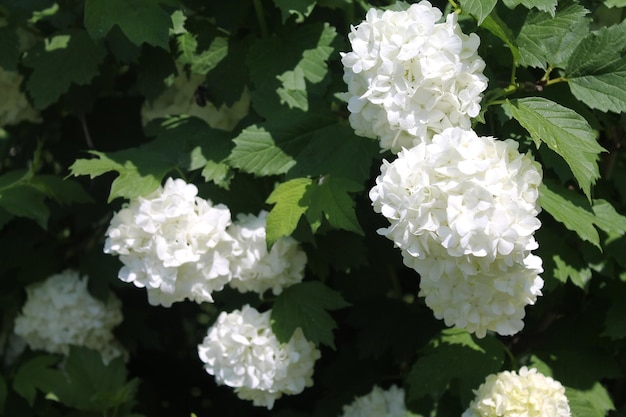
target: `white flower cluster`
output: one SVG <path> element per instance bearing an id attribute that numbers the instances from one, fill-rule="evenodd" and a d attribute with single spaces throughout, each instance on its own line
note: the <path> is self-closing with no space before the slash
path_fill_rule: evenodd
<path id="1" fill-rule="evenodd" d="M 208 373 L 215 376 L 217 383 L 233 387 L 241 399 L 252 400 L 255 406 L 264 406 L 271 410 L 275 401 L 284 394 L 291 395 L 297 394 L 313 384 L 312 378 L 315 361 L 321 356 L 314 344 L 304 338 L 302 331 L 298 328 L 288 343 L 281 344 L 272 331 L 270 323 L 270 311 L 262 313 L 247 305 L 240 310 L 236 310 L 230 313 L 222 312 L 198 348 L 198 353 Z"/>
<path id="2" fill-rule="evenodd" d="M 512 140 L 500 141 L 490 137 L 479 137 L 472 131 L 459 128 L 450 128 L 434 136 L 429 143 L 424 142 L 401 152 L 393 162 L 384 161 L 380 174 L 369 194 L 375 211 L 382 213 L 390 222 L 390 227 L 378 231 L 393 241 L 402 251 L 405 264 L 415 269 L 421 276 L 420 293 L 438 318 L 443 318 L 447 324 L 467 329 L 482 338 L 489 329 L 505 335 L 515 334 L 523 327 L 524 307 L 535 302 L 543 285 L 541 278 L 541 259 L 529 253 L 538 246 L 532 234 L 539 228 L 537 198 L 542 176 L 541 167 L 528 155 L 518 153 L 518 143 Z"/>
<path id="3" fill-rule="evenodd" d="M 53 353 L 69 354 L 70 345 L 82 346 L 99 351 L 105 363 L 125 353 L 116 341 L 112 332 L 113 328 L 122 322 L 121 303 L 115 296 L 111 295 L 105 304 L 90 295 L 87 288 L 87 277 L 80 278 L 78 271 L 67 270 L 61 273 L 51 276 L 47 280 L 27 286 L 27 300 L 15 321 L 14 332 L 26 342 L 30 348 L 43 350 Z"/>
<path id="4" fill-rule="evenodd" d="M 271 288 L 274 295 L 280 294 L 283 288 L 302 281 L 307 260 L 306 254 L 300 248 L 297 241 L 290 237 L 284 237 L 275 242 L 270 251 L 267 251 L 266 236 L 266 220 L 268 213 L 262 210 L 258 216 L 240 214 L 237 219 L 228 230 L 238 245 L 235 251 L 231 269 L 233 274 L 230 285 L 242 292 L 253 291 L 261 294 Z"/>
<path id="5" fill-rule="evenodd" d="M 230 279 L 229 259 L 235 242 L 226 231 L 231 222 L 230 210 L 224 205 L 213 205 L 208 201 L 197 197 L 197 187 L 180 179 L 168 178 L 164 186 L 145 198 L 139 197 L 115 214 L 107 231 L 104 252 L 110 254 L 118 255 L 124 265 L 118 275 L 121 280 L 147 289 L 150 304 L 168 306 L 175 302 L 189 299 L 197 302 L 212 301 L 212 292 L 221 290 Z"/>
<path id="6" fill-rule="evenodd" d="M 407 410 L 405 404 L 405 395 L 404 390 L 393 385 L 387 391 L 377 386 L 368 394 L 357 398 L 349 405 L 344 406 L 341 417 L 407 417 Z"/>
<path id="7" fill-rule="evenodd" d="M 239 100 L 230 106 L 222 105 L 218 108 L 202 95 L 201 87 L 205 80 L 205 76 L 201 76 L 193 73 L 187 73 L 183 68 L 179 67 L 178 74 L 158 98 L 153 101 L 146 101 L 141 109 L 142 119 L 144 124 L 156 118 L 177 115 L 187 115 L 197 117 L 204 120 L 210 127 L 227 131 L 232 131 L 240 120 L 248 114 L 250 103 L 249 93 L 245 89 Z"/>
<path id="8" fill-rule="evenodd" d="M 487 88 L 487 79 L 482 73 L 486 63 L 476 54 L 481 39 L 475 34 L 465 35 L 458 26 L 456 14 L 452 13 L 447 16 L 445 22 L 438 22 L 442 16 L 442 12 L 427 1 L 422 1 L 403 11 L 369 9 L 365 21 L 354 27 L 349 35 L 352 51 L 341 55 L 344 68 L 344 80 L 348 86 L 348 109 L 351 113 L 350 122 L 357 134 L 367 137 L 380 138 L 380 146 L 395 153 L 428 139 L 446 128 L 456 126 L 470 129 L 470 119 L 479 115 L 481 94 Z"/>
<path id="9" fill-rule="evenodd" d="M 0 67 L 0 97 L 3 97 L 0 101 L 0 128 L 5 126 L 12 125 L 25 121 L 30 121 L 35 122 L 39 121 L 39 112 L 34 109 L 20 89 L 23 79 L 22 75 L 15 72 L 7 71 Z"/>
<path id="10" fill-rule="evenodd" d="M 475 392 L 476 396 L 467 410 L 463 413 L 461 417 L 498 417 L 502 416 L 513 417 L 570 417 L 571 413 L 564 387 L 557 381 L 538 372 L 533 368 L 522 367 L 518 373 L 509 371 L 489 375 L 484 383 Z"/>
<path id="11" fill-rule="evenodd" d="M 119 256 L 124 265 L 119 272 L 119 278 L 141 288 L 146 287 L 150 304 L 169 307 L 173 303 L 187 299 L 197 302 L 213 302 L 212 293 L 220 290 L 229 283 L 240 291 L 256 291 L 261 293 L 270 288 L 277 295 L 283 288 L 303 280 L 306 256 L 294 239 L 284 237 L 274 244 L 270 252 L 266 250 L 265 235 L 266 212 L 261 212 L 259 216 L 249 215 L 240 216 L 237 222 L 232 223 L 230 210 L 223 204 L 216 205 L 197 196 L 198 191 L 195 186 L 180 179 L 169 178 L 163 186 L 148 196 L 135 199 L 114 215 L 107 231 L 104 252 Z"/>

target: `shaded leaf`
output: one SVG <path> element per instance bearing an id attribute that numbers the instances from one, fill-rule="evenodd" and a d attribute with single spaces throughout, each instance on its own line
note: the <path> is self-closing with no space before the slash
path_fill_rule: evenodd
<path id="1" fill-rule="evenodd" d="M 42 109 L 58 100 L 60 96 L 67 92 L 72 84 L 81 85 L 87 85 L 98 73 L 98 68 L 105 55 L 104 47 L 94 44 L 85 31 L 73 30 L 50 38 L 29 50 L 22 63 L 34 70 L 26 82 L 26 87 L 32 97 L 36 108 Z"/>
<path id="2" fill-rule="evenodd" d="M 298 24 L 305 20 L 304 18 L 308 17 L 313 10 L 317 2 L 316 0 L 274 0 L 274 4 L 281 10 L 282 22 L 284 23 L 288 20 L 291 15 L 295 16 L 295 20 Z"/>
<path id="3" fill-rule="evenodd" d="M 39 390 L 45 393 L 49 392 L 62 381 L 62 374 L 56 369 L 51 368 L 59 362 L 59 357 L 50 355 L 42 355 L 33 358 L 21 365 L 17 371 L 13 380 L 13 389 L 21 396 L 32 406 L 36 395 L 36 391 Z"/>
<path id="4" fill-rule="evenodd" d="M 331 289 L 320 282 L 304 282 L 287 287 L 278 297 L 274 303 L 271 314 L 272 329 L 279 341 L 284 343 L 288 342 L 297 328 L 301 328 L 305 337 L 316 345 L 323 344 L 335 349 L 332 331 L 338 326 L 334 320 L 327 311 L 338 309 L 348 306 L 339 293 Z"/>
<path id="5" fill-rule="evenodd" d="M 91 38 L 97 41 L 103 39 L 113 26 L 117 25 L 132 43 L 138 46 L 145 43 L 168 50 L 169 31 L 172 26 L 172 21 L 169 14 L 159 5 L 164 1 L 154 0 L 85 0 L 84 24 Z"/>
<path id="6" fill-rule="evenodd" d="M 464 330 L 456 329 L 445 329 L 439 335 L 432 339 L 429 345 L 413 365 L 406 381 L 409 386 L 407 393 L 407 401 L 411 402 L 429 396 L 438 400 L 446 391 L 450 383 L 455 379 L 460 385 L 461 389 L 462 401 L 468 403 L 473 396 L 472 389 L 476 389 L 484 380 L 486 376 L 500 370 L 504 359 L 504 351 L 499 341 L 493 337 L 488 336 L 483 339 L 476 339 Z"/>
<path id="7" fill-rule="evenodd" d="M 306 212 L 306 216 L 314 233 L 322 223 L 322 219 L 326 219 L 331 225 L 339 229 L 350 231 L 363 235 L 363 231 L 356 217 L 354 209 L 355 203 L 348 193 L 360 191 L 364 188 L 362 185 L 351 180 L 339 177 L 326 176 L 317 181 L 308 184 L 304 198 L 305 204 L 309 205 Z"/>
<path id="8" fill-rule="evenodd" d="M 519 5 L 523 5 L 525 7 L 529 9 L 535 8 L 541 11 L 549 13 L 552 16 L 554 16 L 558 0 L 504 0 L 505 5 L 510 8 L 514 8 Z"/>

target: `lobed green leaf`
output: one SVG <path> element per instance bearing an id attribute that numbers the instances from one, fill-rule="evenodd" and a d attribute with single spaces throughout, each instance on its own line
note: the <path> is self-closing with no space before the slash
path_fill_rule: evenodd
<path id="1" fill-rule="evenodd" d="M 92 39 L 98 41 L 104 38 L 109 32 L 113 26 L 117 25 L 131 42 L 138 46 L 144 43 L 168 50 L 169 32 L 172 27 L 172 21 L 169 14 L 159 5 L 165 1 L 155 0 L 86 0 L 84 12 L 84 24 Z"/>
<path id="2" fill-rule="evenodd" d="M 500 370 L 504 360 L 504 350 L 499 341 L 490 335 L 483 339 L 475 339 L 463 329 L 445 329 L 435 337 L 413 365 L 406 381 L 409 387 L 407 391 L 407 401 L 411 402 L 423 397 L 430 396 L 437 399 L 443 395 L 452 381 L 456 380 L 461 386 L 462 401 L 468 404 L 472 396 L 472 389 L 476 389 L 484 380 L 486 376 Z"/>
<path id="3" fill-rule="evenodd" d="M 600 152 L 605 151 L 596 140 L 597 134 L 583 117 L 574 111 L 559 104 L 540 97 L 530 97 L 521 99 L 507 100 L 503 107 L 508 112 L 529 132 L 537 147 L 543 142 L 551 149 L 560 155 L 567 162 L 579 185 L 589 199 L 592 186 L 600 176 L 597 162 Z"/>
<path id="4" fill-rule="evenodd" d="M 620 24 L 589 33 L 579 44 L 570 57 L 568 61 L 565 77 L 568 81 L 573 95 L 588 106 L 605 112 L 610 111 L 618 113 L 626 111 L 626 55 L 625 51 L 626 43 L 626 20 Z"/>
<path id="5" fill-rule="evenodd" d="M 272 329 L 280 342 L 285 343 L 289 341 L 297 328 L 301 328 L 305 337 L 310 341 L 317 345 L 323 344 L 335 349 L 332 330 L 336 328 L 337 324 L 327 311 L 339 309 L 349 305 L 338 293 L 320 282 L 305 282 L 293 285 L 285 289 L 278 297 L 274 303 L 271 314 Z"/>
<path id="6" fill-rule="evenodd" d="M 589 13 L 584 7 L 574 2 L 560 5 L 556 12 L 551 14 L 538 11 L 530 11 L 517 37 L 517 43 L 520 53 L 519 65 L 535 67 L 546 68 L 546 63 L 553 67 L 564 67 L 574 50 L 580 42 L 589 32 L 589 20 L 585 16 Z"/>
<path id="7" fill-rule="evenodd" d="M 50 355 L 41 355 L 33 358 L 22 364 L 18 369 L 13 380 L 13 389 L 32 406 L 34 402 L 37 390 L 47 394 L 57 387 L 62 380 L 62 375 L 59 370 L 50 368 L 59 362 L 59 357 Z"/>
<path id="8" fill-rule="evenodd" d="M 275 205 L 269 213 L 266 222 L 266 239 L 268 244 L 272 245 L 275 241 L 284 236 L 290 236 L 296 228 L 299 221 L 308 208 L 308 204 L 305 201 L 305 196 L 308 187 L 313 181 L 306 178 L 296 178 L 280 184 L 270 195 L 267 200 L 267 203 Z"/>
<path id="9" fill-rule="evenodd" d="M 615 408 L 608 391 L 597 381 L 590 390 L 577 390 L 566 386 L 566 393 L 572 414 L 572 417 L 605 417 L 609 411 L 614 410 Z"/>
<path id="10" fill-rule="evenodd" d="M 99 67 L 105 56 L 105 51 L 102 46 L 94 44 L 86 32 L 81 30 L 73 30 L 52 37 L 30 49 L 23 60 L 23 64 L 33 69 L 32 74 L 27 78 L 26 87 L 31 95 L 36 108 L 43 109 L 56 101 L 74 85 L 86 85 L 99 73 Z"/>
<path id="11" fill-rule="evenodd" d="M 481 25 L 484 20 L 491 12 L 497 4 L 497 0 L 489 0 L 485 1 L 477 0 L 461 0 L 460 3 L 462 11 L 471 15 L 475 17 L 479 26 Z"/>
<path id="12" fill-rule="evenodd" d="M 546 12 L 553 16 L 555 15 L 555 11 L 559 0 L 504 0 L 505 5 L 510 8 L 514 8 L 520 4 L 529 9 L 535 8 L 541 11 Z"/>

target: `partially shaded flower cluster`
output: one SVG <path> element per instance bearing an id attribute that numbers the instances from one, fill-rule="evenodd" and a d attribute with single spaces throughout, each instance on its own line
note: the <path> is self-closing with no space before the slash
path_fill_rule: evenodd
<path id="1" fill-rule="evenodd" d="M 119 272 L 119 278 L 125 282 L 132 282 L 135 286 L 147 289 L 149 303 L 171 307 L 172 303 L 188 299 L 197 302 L 213 302 L 213 292 L 222 290 L 227 283 L 241 291 L 254 291 L 262 293 L 270 288 L 276 294 L 280 293 L 283 287 L 302 281 L 307 257 L 294 239 L 282 237 L 268 253 L 265 244 L 265 220 L 267 213 L 262 211 L 259 216 L 242 215 L 233 225 L 229 208 L 198 197 L 196 187 L 180 179 L 169 178 L 164 185 L 148 196 L 135 198 L 121 210 L 115 214 L 107 231 L 104 252 L 118 256 L 124 265 Z"/>
<path id="2" fill-rule="evenodd" d="M 222 312 L 215 323 L 208 331 L 207 335 L 198 347 L 198 353 L 208 373 L 215 376 L 217 383 L 235 388 L 235 392 L 242 399 L 251 400 L 255 406 L 264 406 L 271 410 L 275 401 L 283 395 L 291 395 L 298 394 L 313 384 L 312 378 L 315 362 L 320 356 L 320 352 L 316 349 L 314 344 L 306 340 L 301 330 L 297 329 L 288 343 L 281 344 L 271 329 L 270 320 L 270 310 L 262 313 L 247 305 L 240 310 L 236 310 L 230 313 Z"/>
<path id="3" fill-rule="evenodd" d="M 70 345 L 83 346 L 100 352 L 105 363 L 125 353 L 115 339 L 112 330 L 123 321 L 120 301 L 111 293 L 106 303 L 96 299 L 87 290 L 87 277 L 80 278 L 78 271 L 68 270 L 50 277 L 44 281 L 32 284 L 26 288 L 27 300 L 15 321 L 14 332 L 32 349 L 43 350 L 53 353 L 69 354 Z"/>
<path id="4" fill-rule="evenodd" d="M 144 124 L 156 118 L 181 115 L 194 116 L 204 120 L 210 127 L 227 131 L 232 131 L 240 120 L 248 114 L 250 103 L 249 92 L 245 89 L 240 98 L 229 106 L 223 104 L 219 107 L 213 104 L 207 96 L 203 87 L 205 76 L 187 72 L 180 66 L 178 72 L 166 89 L 154 100 L 144 102 L 141 111 Z"/>
<path id="5" fill-rule="evenodd" d="M 504 335 L 516 334 L 523 327 L 524 307 L 534 303 L 543 285 L 541 278 L 541 259 L 529 253 L 538 246 L 532 234 L 539 228 L 537 198 L 542 176 L 540 166 L 529 155 L 518 153 L 518 143 L 512 140 L 500 141 L 490 137 L 478 137 L 474 131 L 451 127 L 434 136 L 430 143 L 423 142 L 412 148 L 403 150 L 393 162 L 384 161 L 380 174 L 369 194 L 375 211 L 382 213 L 390 222 L 390 226 L 378 231 L 393 241 L 402 250 L 405 263 L 421 274 L 420 293 L 437 318 L 444 319 L 447 325 L 465 328 L 481 337 L 490 329 Z"/>
<path id="6" fill-rule="evenodd" d="M 442 12 L 427 1 L 421 1 L 402 11 L 369 9 L 365 20 L 353 28 L 349 35 L 352 51 L 341 54 L 344 67 L 344 80 L 348 86 L 348 104 L 351 125 L 359 135 L 380 139 L 380 148 L 397 153 L 404 147 L 408 148 L 450 127 L 456 126 L 470 129 L 470 119 L 479 115 L 481 94 L 487 88 L 487 79 L 482 73 L 486 63 L 476 54 L 480 41 L 476 34 L 465 35 L 457 24 L 457 14 L 451 13 L 440 23 Z"/>
<path id="7" fill-rule="evenodd" d="M 570 417 L 571 413 L 567 397 L 565 395 L 565 388 L 557 381 L 540 373 L 533 368 L 522 367 L 518 373 L 514 371 L 506 371 L 496 374 L 489 375 L 486 380 L 475 392 L 476 397 L 461 417 Z"/>
<path id="8" fill-rule="evenodd" d="M 343 407 L 343 412 L 341 417 L 407 417 L 407 410 L 405 404 L 405 393 L 403 389 L 393 385 L 388 390 L 384 390 L 376 385 L 371 392 L 366 395 L 357 398 L 350 404 Z"/>
<path id="9" fill-rule="evenodd" d="M 228 230 L 230 234 L 238 244 L 232 262 L 232 279 L 230 285 L 242 292 L 254 291 L 261 294 L 270 289 L 274 295 L 280 294 L 284 288 L 299 282 L 302 280 L 307 259 L 296 240 L 290 237 L 283 237 L 274 243 L 268 253 L 266 239 L 266 219 L 269 212 L 261 211 L 258 216 L 250 214 L 240 214 L 234 224 L 230 226 Z"/>

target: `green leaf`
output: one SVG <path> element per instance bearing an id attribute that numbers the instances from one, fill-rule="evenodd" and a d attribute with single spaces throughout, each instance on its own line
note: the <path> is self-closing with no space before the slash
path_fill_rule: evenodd
<path id="1" fill-rule="evenodd" d="M 57 202 L 64 205 L 70 205 L 76 203 L 86 203 L 93 202 L 93 200 L 85 191 L 78 182 L 70 179 L 65 179 L 55 175 L 37 175 L 30 180 L 30 184 L 48 197 L 52 198 Z"/>
<path id="2" fill-rule="evenodd" d="M 590 390 L 577 390 L 566 386 L 566 393 L 572 414 L 572 417 L 605 417 L 610 410 L 614 410 L 615 408 L 608 391 L 597 381 Z"/>
<path id="3" fill-rule="evenodd" d="M 477 0 L 462 0 L 460 3 L 462 11 L 471 15 L 475 17 L 479 26 L 481 25 L 484 20 L 491 12 L 495 6 L 498 0 L 489 0 L 485 1 Z"/>
<path id="4" fill-rule="evenodd" d="M 551 149 L 560 155 L 568 164 L 584 193 L 590 198 L 591 185 L 600 177 L 597 161 L 600 153 L 604 150 L 596 141 L 596 134 L 584 118 L 574 111 L 549 100 L 538 97 L 531 97 L 507 101 L 502 107 L 509 113 L 529 132 L 537 147 L 543 142 Z"/>
<path id="5" fill-rule="evenodd" d="M 277 75 L 277 79 L 283 84 L 277 89 L 278 96 L 291 108 L 298 108 L 304 111 L 309 110 L 308 98 L 306 81 L 315 84 L 320 83 L 329 71 L 326 62 L 334 50 L 331 45 L 337 35 L 336 30 L 325 23 L 315 45 L 311 48 L 307 49 L 302 52 L 302 59 L 298 62 L 293 70 L 288 70 L 281 74 Z"/>
<path id="6" fill-rule="evenodd" d="M 269 213 L 266 222 L 266 238 L 269 245 L 271 245 L 277 240 L 282 237 L 291 235 L 296 228 L 301 216 L 308 210 L 308 205 L 305 201 L 304 197 L 308 187 L 313 181 L 306 178 L 296 178 L 280 184 L 270 195 L 267 200 L 267 203 L 275 205 Z"/>
<path id="7" fill-rule="evenodd" d="M 289 18 L 292 14 L 296 17 L 295 21 L 299 23 L 303 22 L 305 17 L 308 17 L 313 10 L 316 4 L 316 0 L 274 0 L 274 4 L 281 10 L 282 22 L 285 23 Z"/>
<path id="8" fill-rule="evenodd" d="M 380 148 L 377 141 L 355 135 L 353 130 L 349 125 L 336 123 L 314 135 L 309 142 L 297 156 L 297 163 L 289 171 L 286 177 L 291 178 L 307 176 L 316 177 L 328 175 L 351 179 L 359 183 L 369 179 L 372 161 L 380 156 Z"/>
<path id="9" fill-rule="evenodd" d="M 556 267 L 552 274 L 555 278 L 564 283 L 569 279 L 573 284 L 582 289 L 586 288 L 587 284 L 592 279 L 592 271 L 585 263 L 581 261 L 580 257 L 572 257 L 566 261 L 566 257 L 556 253 L 553 257 Z"/>
<path id="10" fill-rule="evenodd" d="M 277 298 L 272 309 L 271 315 L 272 329 L 280 342 L 288 343 L 297 327 L 301 328 L 305 337 L 316 345 L 323 344 L 335 349 L 332 330 L 336 328 L 337 324 L 327 311 L 338 309 L 348 306 L 339 293 L 331 289 L 320 282 L 304 282 L 286 288 Z"/>
<path id="11" fill-rule="evenodd" d="M 281 174 L 285 173 L 296 164 L 296 157 L 314 135 L 323 135 L 328 127 L 336 121 L 324 114 L 306 113 L 294 110 L 285 112 L 281 117 L 275 118 L 268 122 L 246 128 L 234 141 L 236 145 L 229 158 L 229 163 L 233 166 L 247 172 L 262 176 Z"/>
<path id="12" fill-rule="evenodd" d="M 517 62 L 520 60 L 520 52 L 517 43 L 516 36 L 511 29 L 499 16 L 495 9 L 482 21 L 482 27 L 484 28 L 503 41 L 509 48 L 512 54 L 514 61 Z"/>
<path id="13" fill-rule="evenodd" d="M 59 362 L 59 357 L 50 355 L 37 356 L 22 364 L 16 372 L 13 382 L 13 389 L 32 406 L 35 399 L 36 391 L 39 390 L 45 393 L 50 392 L 62 379 L 61 373 L 56 369 L 50 369 Z"/>
<path id="14" fill-rule="evenodd" d="M 255 41 L 248 50 L 247 61 L 250 72 L 250 78 L 257 87 L 253 96 L 253 104 L 256 111 L 263 116 L 272 119 L 271 114 L 276 111 L 280 111 L 286 105 L 290 108 L 299 109 L 313 113 L 312 102 L 316 96 L 320 96 L 324 93 L 324 89 L 330 79 L 327 75 L 328 71 L 327 61 L 335 49 L 333 44 L 337 36 L 335 29 L 326 23 L 316 23 L 293 26 L 281 32 L 276 36 L 266 38 Z"/>
<path id="15" fill-rule="evenodd" d="M 50 213 L 48 208 L 44 202 L 46 196 L 34 188 L 25 183 L 20 183 L 8 188 L 3 188 L 0 192 L 0 207 L 12 215 L 18 217 L 24 217 L 34 220 L 42 229 L 47 229 L 47 224 Z"/>
<path id="16" fill-rule="evenodd" d="M 224 37 L 215 37 L 209 46 L 207 50 L 198 51 L 198 43 L 194 34 L 189 33 L 185 33 L 177 38 L 179 49 L 181 53 L 177 59 L 180 64 L 185 64 L 189 65 L 192 72 L 201 75 L 207 74 L 211 70 L 217 66 L 228 54 L 229 50 L 228 39 Z"/>
<path id="17" fill-rule="evenodd" d="M 488 336 L 483 339 L 476 339 L 464 330 L 454 329 L 446 329 L 434 338 L 413 365 L 406 381 L 409 387 L 407 394 L 409 402 L 428 396 L 438 399 L 446 392 L 450 383 L 455 379 L 460 385 L 461 389 L 462 401 L 468 404 L 472 396 L 472 389 L 476 389 L 484 380 L 486 376 L 499 371 L 503 363 L 504 357 L 504 351 L 499 341 L 492 336 Z"/>
<path id="18" fill-rule="evenodd" d="M 314 233 L 322 223 L 322 219 L 326 219 L 332 226 L 359 234 L 363 235 L 364 233 L 356 217 L 354 209 L 355 203 L 348 193 L 361 191 L 363 187 L 361 184 L 345 178 L 329 176 L 325 176 L 315 182 L 311 182 L 307 187 L 304 200 L 308 207 L 306 216 Z"/>
<path id="19" fill-rule="evenodd" d="M 97 158 L 89 159 L 78 159 L 70 167 L 71 174 L 75 176 L 82 175 L 88 175 L 93 178 L 112 171 L 116 172 L 120 175 L 112 182 L 109 202 L 119 197 L 130 198 L 147 195 L 158 188 L 167 173 L 180 168 L 197 169 L 202 166 L 201 161 L 220 163 L 225 152 L 227 137 L 226 133 L 211 128 L 199 119 L 186 117 L 172 118 L 165 126 L 166 131 L 160 130 L 159 136 L 151 142 L 136 148 L 130 148 L 116 152 L 105 153 L 97 151 L 89 152 Z"/>
<path id="20" fill-rule="evenodd" d="M 61 402 L 71 407 L 84 411 L 101 412 L 133 400 L 135 391 L 137 387 L 137 383 L 133 381 L 126 383 L 127 372 L 122 359 L 118 357 L 105 366 L 100 352 L 81 347 L 71 346 L 69 355 L 64 367 L 66 380 L 64 384 L 59 385 L 54 391 Z"/>
<path id="21" fill-rule="evenodd" d="M 626 0 L 605 0 L 604 5 L 609 8 L 618 7 L 616 8 L 626 7 Z"/>
<path id="22" fill-rule="evenodd" d="M 600 249 L 599 234 L 593 225 L 596 220 L 588 201 L 578 194 L 570 190 L 567 190 L 552 183 L 545 182 L 540 188 L 539 205 L 568 229 L 574 231 L 582 239 L 591 243 Z"/>
<path id="23" fill-rule="evenodd" d="M 54 102 L 62 95 L 67 92 L 72 84 L 79 85 L 87 85 L 98 73 L 98 68 L 105 55 L 104 47 L 94 44 L 85 31 L 73 30 L 50 38 L 29 50 L 22 63 L 34 70 L 26 82 L 26 87 L 32 97 L 36 108 L 42 109 Z"/>
<path id="24" fill-rule="evenodd" d="M 573 95 L 588 106 L 605 112 L 610 111 L 618 113 L 626 111 L 626 56 L 624 50 L 626 43 L 626 20 L 620 24 L 592 32 L 582 40 L 569 59 L 565 76 L 568 81 Z"/>
<path id="25" fill-rule="evenodd" d="M 620 215 L 610 203 L 603 199 L 593 200 L 593 206 L 578 193 L 561 187 L 550 181 L 545 181 L 540 189 L 539 204 L 558 221 L 564 224 L 566 228 L 575 232 L 582 239 L 591 243 L 601 250 L 599 235 L 594 226 L 610 234 L 623 235 L 626 231 L 626 217 Z"/>
<path id="26" fill-rule="evenodd" d="M 519 65 L 545 68 L 547 62 L 553 67 L 563 67 L 576 47 L 588 32 L 589 21 L 585 17 L 589 11 L 577 3 L 567 3 L 559 8 L 553 16 L 548 13 L 534 11 L 529 13 L 517 37 L 517 43 L 520 53 Z"/>
<path id="27" fill-rule="evenodd" d="M 503 0 L 506 6 L 512 9 L 521 4 L 525 7 L 529 9 L 535 8 L 541 11 L 549 13 L 552 16 L 554 16 L 558 0 Z"/>
<path id="28" fill-rule="evenodd" d="M 85 0 L 84 24 L 91 38 L 97 41 L 103 39 L 114 25 L 118 25 L 131 42 L 138 46 L 145 43 L 168 50 L 169 33 L 172 23 L 170 16 L 160 5 L 164 1 L 156 0 Z"/>

